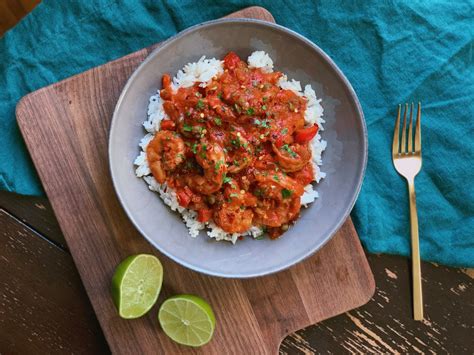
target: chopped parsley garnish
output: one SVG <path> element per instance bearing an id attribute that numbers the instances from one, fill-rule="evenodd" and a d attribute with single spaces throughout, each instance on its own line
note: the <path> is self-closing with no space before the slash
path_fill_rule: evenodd
<path id="1" fill-rule="evenodd" d="M 296 158 L 297 156 L 297 154 L 287 145 L 289 144 L 286 144 L 281 147 L 281 149 L 282 149 L 288 153 L 292 158 Z"/>
<path id="2" fill-rule="evenodd" d="M 284 128 L 281 132 L 282 135 L 286 135 L 288 132 L 288 128 Z"/>
<path id="3" fill-rule="evenodd" d="M 219 126 L 223 125 L 222 124 L 222 122 L 221 118 L 217 117 L 215 117 L 214 120 L 215 124 Z"/>
<path id="4" fill-rule="evenodd" d="M 221 100 L 222 100 L 222 96 L 223 96 L 222 92 L 221 92 L 217 94 L 217 97 Z"/>
<path id="5" fill-rule="evenodd" d="M 224 175 L 223 184 L 230 183 L 232 180 L 232 178 L 225 176 Z"/>
<path id="6" fill-rule="evenodd" d="M 178 158 L 184 159 L 185 157 L 183 154 L 179 153 L 177 155 Z"/>
<path id="7" fill-rule="evenodd" d="M 228 196 L 232 198 L 235 197 L 239 197 L 239 194 L 235 193 L 232 193 Z"/>
<path id="8" fill-rule="evenodd" d="M 196 108 L 201 110 L 202 109 L 205 107 L 204 101 L 200 99 L 199 99 L 196 105 Z"/>
<path id="9" fill-rule="evenodd" d="M 267 110 L 267 109 L 266 105 L 262 105 L 262 110 Z"/>
<path id="10" fill-rule="evenodd" d="M 255 110 L 251 107 L 246 110 L 247 115 L 253 115 L 255 112 Z"/>
<path id="11" fill-rule="evenodd" d="M 194 143 L 191 148 L 192 151 L 195 155 L 197 152 L 197 148 L 198 144 L 196 143 Z"/>
<path id="12" fill-rule="evenodd" d="M 236 147 L 240 147 L 241 146 L 241 142 L 239 138 L 235 139 L 233 139 L 231 140 L 231 144 Z"/>
<path id="13" fill-rule="evenodd" d="M 186 111 L 186 115 L 189 117 L 191 114 L 191 112 L 190 111 Z"/>
<path id="14" fill-rule="evenodd" d="M 263 120 L 255 119 L 254 122 L 254 124 L 260 127 L 264 128 L 268 128 L 270 127 L 269 124 L 269 120 L 265 119 Z"/>
<path id="15" fill-rule="evenodd" d="M 205 151 L 207 151 L 207 145 L 205 144 L 202 145 L 202 150 Z"/>
<path id="16" fill-rule="evenodd" d="M 183 128 L 183 130 L 187 132 L 191 132 L 192 130 L 192 126 L 188 125 L 189 124 L 184 123 Z"/>
<path id="17" fill-rule="evenodd" d="M 280 181 L 280 177 L 279 179 L 278 175 L 274 175 L 273 178 L 275 181 Z"/>
<path id="18" fill-rule="evenodd" d="M 224 162 L 221 160 L 220 160 L 216 162 L 215 165 L 215 170 L 218 171 Z"/>
<path id="19" fill-rule="evenodd" d="M 262 99 L 264 103 L 265 102 L 268 100 L 268 99 L 269 98 L 264 96 Z"/>
<path id="20" fill-rule="evenodd" d="M 293 193 L 293 191 L 287 189 L 283 189 L 281 192 L 282 196 L 282 198 L 287 199 L 285 198 L 290 198 Z"/>

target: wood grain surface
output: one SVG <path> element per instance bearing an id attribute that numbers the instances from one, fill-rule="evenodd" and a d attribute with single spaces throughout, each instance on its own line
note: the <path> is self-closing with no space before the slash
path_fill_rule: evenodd
<path id="1" fill-rule="evenodd" d="M 8 30 L 16 24 L 25 16 L 32 11 L 35 6 L 41 1 L 39 0 L 0 0 L 0 37 Z"/>
<path id="2" fill-rule="evenodd" d="M 68 255 L 54 245 L 46 242 L 27 226 L 11 217 L 8 213 L 0 209 L 0 233 L 2 237 L 0 245 L 1 270 L 0 276 L 0 353 L 10 354 L 57 353 L 72 353 L 80 349 L 87 353 L 97 353 L 107 351 L 107 347 L 76 270 Z M 67 324 L 74 324 L 73 328 Z"/>
<path id="3" fill-rule="evenodd" d="M 43 236 L 47 236 L 49 241 L 63 249 L 67 249 L 67 245 L 56 219 L 50 204 L 48 200 L 43 197 L 20 195 L 15 194 L 5 191 L 0 191 L 0 206 L 11 215 L 15 216 L 28 226 L 34 226 L 34 229 Z"/>
<path id="4" fill-rule="evenodd" d="M 118 353 L 155 353 L 159 352 L 222 353 L 223 348 L 228 353 L 276 353 L 283 337 L 293 331 L 359 306 L 368 301 L 374 291 L 374 280 L 350 218 L 331 241 L 315 255 L 289 270 L 270 276 L 248 280 L 229 280 L 205 276 L 183 268 L 160 254 L 138 234 L 121 208 L 114 192 L 108 170 L 107 139 L 109 124 L 116 101 L 128 77 L 152 49 L 148 48 L 37 91 L 23 98 L 17 108 L 17 117 L 19 125 L 56 215 L 97 316 L 112 351 Z M 152 253 L 159 256 L 165 267 L 164 287 L 158 303 L 175 293 L 194 293 L 202 296 L 210 302 L 216 312 L 218 324 L 213 341 L 201 349 L 184 348 L 170 341 L 159 328 L 156 317 L 156 306 L 146 317 L 132 321 L 120 320 L 114 307 L 109 292 L 110 280 L 116 265 L 128 255 L 140 252 Z M 271 15 L 261 8 L 251 8 L 233 17 L 247 16 L 272 20 Z"/>
<path id="5" fill-rule="evenodd" d="M 38 232 L 45 224 L 49 226 L 57 224 L 47 199 L 43 197 L 28 197 L 5 192 L 0 194 L 0 207 L 10 210 L 10 206 L 22 206 L 14 211 L 15 215 L 0 213 L 0 303 L 0 314 L 9 321 L 0 322 L 0 354 L 24 354 L 65 353 L 95 354 L 103 353 L 105 340 L 98 332 L 99 327 L 76 272 L 72 273 L 74 266 L 71 256 L 63 249 L 54 247 L 55 253 L 45 253 L 44 249 L 50 249 L 49 236 Z M 280 354 L 351 354 L 405 353 L 474 354 L 472 332 L 474 328 L 473 269 L 456 269 L 429 263 L 422 263 L 425 296 L 426 320 L 422 323 L 413 321 L 411 316 L 410 261 L 399 256 L 381 255 L 367 255 L 377 286 L 375 294 L 366 305 L 291 334 L 284 339 L 280 348 Z M 71 322 L 69 308 L 77 314 L 91 315 L 86 322 L 79 321 Z M 42 266 L 43 272 L 35 274 L 33 289 L 31 281 L 31 268 L 24 265 Z M 71 332 L 81 333 L 81 341 L 71 341 Z M 45 297 L 51 293 L 52 280 L 62 280 L 54 283 L 54 298 Z M 54 341 L 50 341 L 50 324 L 54 324 Z M 58 298 L 63 301 L 60 307 L 52 306 Z M 22 306 L 10 307 L 11 303 L 16 304 L 19 299 Z M 77 290 L 72 298 L 70 289 L 75 287 Z M 25 233 L 33 239 L 25 242 Z M 25 296 L 33 291 L 36 297 Z M 32 326 L 26 327 L 25 318 Z M 25 226 L 22 221 L 27 222 L 30 227 Z"/>
<path id="6" fill-rule="evenodd" d="M 377 285 L 376 291 L 370 302 L 360 308 L 346 313 L 342 316 L 326 320 L 316 326 L 308 327 L 285 339 L 281 347 L 281 352 L 291 354 L 310 352 L 321 354 L 439 354 L 474 355 L 474 294 L 473 290 L 474 280 L 465 270 L 457 269 L 426 262 L 422 262 L 425 319 L 421 322 L 413 320 L 411 300 L 411 261 L 398 256 L 380 255 L 370 255 L 369 260 Z"/>

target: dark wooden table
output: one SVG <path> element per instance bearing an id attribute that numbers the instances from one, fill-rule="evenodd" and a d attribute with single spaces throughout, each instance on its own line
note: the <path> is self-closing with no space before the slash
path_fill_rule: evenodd
<path id="1" fill-rule="evenodd" d="M 108 348 L 78 275 L 48 200 L 44 198 L 22 196 L 0 191 L 0 354 L 91 353 L 108 353 Z M 474 271 L 450 268 L 429 263 L 422 264 L 426 321 L 416 322 L 411 319 L 409 264 L 408 259 L 392 256 L 368 255 L 377 285 L 376 293 L 368 304 L 360 308 L 301 330 L 285 339 L 281 346 L 281 353 L 362 353 L 435 353 L 474 354 L 473 327 L 474 313 L 472 288 Z"/>

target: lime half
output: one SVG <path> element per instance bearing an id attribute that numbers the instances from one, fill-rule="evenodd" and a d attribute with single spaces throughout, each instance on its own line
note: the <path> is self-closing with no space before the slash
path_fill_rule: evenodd
<path id="1" fill-rule="evenodd" d="M 140 317 L 149 311 L 155 303 L 157 299 L 161 289 L 163 278 L 163 268 L 158 258 L 152 255 L 144 254 L 140 254 L 130 256 L 120 263 L 116 269 L 112 281 L 112 296 L 119 313 L 122 318 L 130 319 Z"/>
<path id="2" fill-rule="evenodd" d="M 161 306 L 159 310 L 158 317 L 161 326 L 166 334 L 173 340 L 179 344 L 196 347 L 201 346 L 207 343 L 211 340 L 215 327 L 215 316 L 209 304 L 201 298 L 193 295 L 179 295 L 167 299 Z"/>

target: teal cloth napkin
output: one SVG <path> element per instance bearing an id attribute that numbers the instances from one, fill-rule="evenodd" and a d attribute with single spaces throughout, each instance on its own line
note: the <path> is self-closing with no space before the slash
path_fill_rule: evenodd
<path id="1" fill-rule="evenodd" d="M 423 168 L 416 181 L 420 225 L 421 253 L 423 259 L 455 266 L 474 267 L 474 67 L 473 63 L 474 3 L 457 1 L 348 1 L 343 3 L 334 1 L 280 1 L 269 0 L 258 3 L 271 11 L 277 22 L 306 36 L 326 51 L 344 72 L 354 86 L 364 110 L 369 134 L 369 161 L 364 185 L 352 215 L 361 238 L 368 252 L 410 255 L 408 201 L 405 182 L 394 170 L 390 156 L 393 127 L 397 104 L 414 100 L 423 102 Z M 194 24 L 217 18 L 255 3 L 248 1 L 147 1 L 143 0 L 55 1 L 45 0 L 17 26 L 6 34 L 0 41 L 0 188 L 18 193 L 40 195 L 43 191 L 15 122 L 15 105 L 22 96 L 41 87 L 160 41 Z"/>

